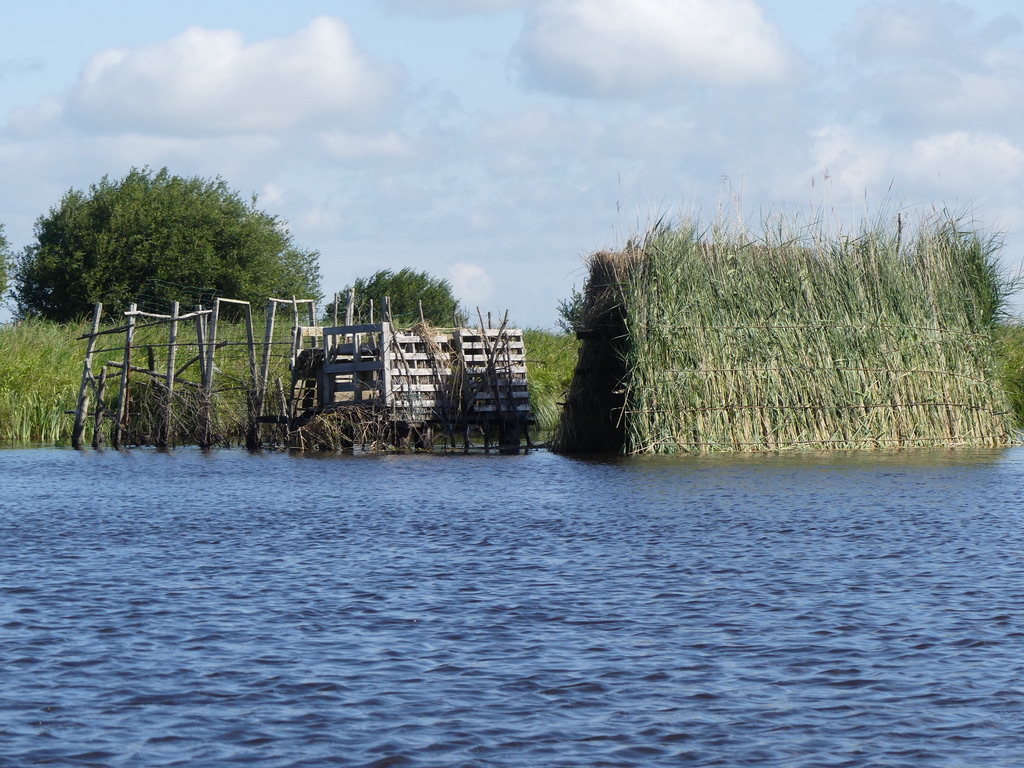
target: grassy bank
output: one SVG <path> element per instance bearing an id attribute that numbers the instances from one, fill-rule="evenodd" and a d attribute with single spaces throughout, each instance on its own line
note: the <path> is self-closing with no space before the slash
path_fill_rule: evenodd
<path id="1" fill-rule="evenodd" d="M 60 324 L 44 322 L 26 322 L 0 326 L 0 445 L 69 444 L 74 416 L 66 412 L 75 409 L 87 342 L 77 338 L 89 329 L 86 324 Z M 559 405 L 572 374 L 575 359 L 576 339 L 540 330 L 527 330 L 525 334 L 533 408 L 537 416 L 541 440 L 552 431 L 558 419 Z M 234 353 L 218 352 L 219 385 L 239 392 L 238 407 L 244 416 L 244 388 L 248 373 L 244 350 L 239 345 Z M 227 338 L 240 345 L 245 338 L 244 327 L 222 324 L 217 338 Z M 237 441 L 241 439 L 242 418 L 235 425 L 228 417 L 219 428 Z M 143 355 L 147 337 L 143 331 L 135 341 Z M 120 356 L 100 353 L 96 356 L 99 364 Z M 278 360 L 278 370 L 272 377 L 284 372 L 283 360 Z M 111 347 L 119 344 L 115 337 L 105 337 Z M 160 330 L 154 337 L 155 344 L 161 335 L 166 339 L 166 330 Z M 141 387 L 146 377 L 136 377 Z M 262 320 L 257 320 L 256 329 L 262 328 Z"/>

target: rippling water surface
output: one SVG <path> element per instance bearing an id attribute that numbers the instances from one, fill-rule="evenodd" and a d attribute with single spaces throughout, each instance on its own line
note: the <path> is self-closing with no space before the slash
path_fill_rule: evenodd
<path id="1" fill-rule="evenodd" d="M 1024 451 L 583 461 L 550 455 L 320 457 L 197 451 L 104 453 L 33 449 L 0 451 L 0 765 L 735 766 L 1018 766 L 1024 752 Z"/>

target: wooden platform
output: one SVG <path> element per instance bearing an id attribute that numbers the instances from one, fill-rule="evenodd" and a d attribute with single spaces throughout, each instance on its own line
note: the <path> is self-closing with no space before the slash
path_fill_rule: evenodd
<path id="1" fill-rule="evenodd" d="M 297 327 L 295 331 L 292 398 L 294 417 L 299 418 L 341 408 L 364 407 L 386 410 L 391 421 L 464 433 L 474 427 L 484 428 L 514 424 L 517 431 L 535 423 L 530 403 L 525 350 L 521 329 L 454 329 L 400 328 L 385 323 L 324 327 Z"/>

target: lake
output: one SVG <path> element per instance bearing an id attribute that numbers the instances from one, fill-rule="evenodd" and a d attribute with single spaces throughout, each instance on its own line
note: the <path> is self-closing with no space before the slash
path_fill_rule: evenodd
<path id="1" fill-rule="evenodd" d="M 38 448 L 0 450 L 0 765 L 122 766 L 221 765 L 296 766 L 1018 766 L 1024 743 L 1024 449 L 722 457 L 573 459 L 541 451 L 519 456 L 456 455 L 346 456 L 197 450 L 102 452 Z"/>

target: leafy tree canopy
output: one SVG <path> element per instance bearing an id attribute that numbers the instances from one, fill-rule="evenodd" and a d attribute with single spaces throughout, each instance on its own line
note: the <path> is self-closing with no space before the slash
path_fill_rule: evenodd
<path id="1" fill-rule="evenodd" d="M 355 295 L 355 313 L 357 318 L 367 319 L 369 315 L 369 301 L 374 301 L 375 316 L 379 317 L 384 298 L 389 298 L 391 303 L 391 313 L 395 323 L 402 325 L 411 325 L 419 322 L 421 302 L 424 319 L 433 326 L 450 327 L 454 323 L 461 325 L 467 321 L 452 292 L 453 288 L 448 280 L 437 278 L 424 271 L 403 268 L 399 271 L 380 270 L 368 278 L 358 278 L 353 285 L 345 288 L 338 298 L 341 310 L 346 306 L 349 291 L 354 287 Z M 328 315 L 333 311 L 333 305 L 328 305 Z"/>
<path id="2" fill-rule="evenodd" d="M 320 277 L 317 252 L 298 249 L 281 220 L 255 208 L 256 198 L 247 203 L 221 179 L 186 178 L 144 168 L 131 170 L 122 180 L 104 178 L 85 192 L 69 189 L 58 206 L 35 222 L 35 241 L 16 258 L 13 293 L 18 313 L 66 322 L 86 315 L 98 300 L 118 309 L 132 302 L 150 304 L 165 312 L 173 300 L 188 306 L 195 302 L 196 291 L 258 303 L 273 295 L 319 298 Z"/>
<path id="3" fill-rule="evenodd" d="M 4 225 L 0 223 L 0 300 L 7 291 L 10 269 L 10 259 L 9 244 L 4 234 Z"/>

